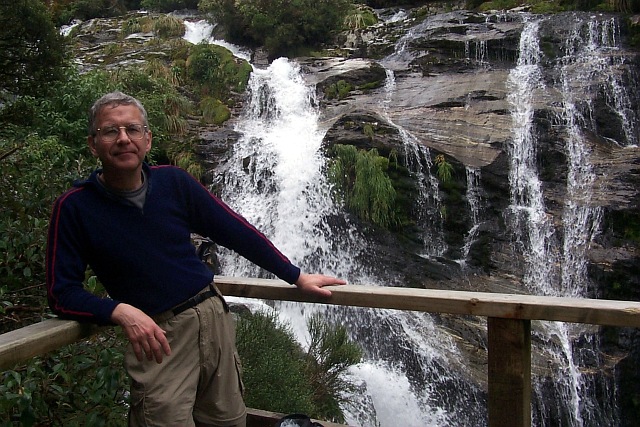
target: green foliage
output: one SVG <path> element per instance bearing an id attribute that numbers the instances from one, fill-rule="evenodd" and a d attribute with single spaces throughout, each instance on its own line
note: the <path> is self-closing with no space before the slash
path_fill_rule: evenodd
<path id="1" fill-rule="evenodd" d="M 171 12 L 176 10 L 185 9 L 197 9 L 198 5 L 198 0 L 141 0 L 141 7 L 145 9 L 150 10 L 162 12 Z"/>
<path id="2" fill-rule="evenodd" d="M 31 359 L 27 365 L 3 372 L 0 377 L 0 421 L 0 427 L 21 426 L 26 427 L 48 425 L 81 426 L 121 426 L 126 424 L 127 409 L 126 384 L 126 375 L 122 367 L 122 357 L 125 345 L 125 338 L 111 329 L 93 338 L 60 349 L 45 356 Z"/>
<path id="3" fill-rule="evenodd" d="M 117 0 L 74 0 L 51 5 L 52 12 L 58 25 L 66 24 L 70 22 L 74 19 L 86 20 L 101 17 L 112 17 L 121 15 L 130 9 L 136 9 L 139 5 L 137 1 Z"/>
<path id="4" fill-rule="evenodd" d="M 361 219 L 383 227 L 389 227 L 396 224 L 395 204 L 396 192 L 391 180 L 386 172 L 389 165 L 389 159 L 379 156 L 376 148 L 368 151 L 358 150 L 354 146 L 337 144 L 333 148 L 334 159 L 331 164 L 329 172 L 332 181 L 337 189 L 344 198 L 347 206 Z"/>
<path id="5" fill-rule="evenodd" d="M 245 401 L 247 406 L 282 413 L 304 413 L 316 418 L 344 422 L 344 415 L 340 405 L 347 402 L 346 395 L 354 390 L 353 384 L 343 378 L 347 367 L 360 362 L 362 354 L 358 346 L 349 340 L 345 328 L 340 326 L 334 327 L 326 323 L 317 315 L 309 318 L 310 345 L 307 354 L 302 350 L 289 327 L 279 322 L 275 314 L 262 313 L 244 314 L 239 318 L 237 330 L 238 349 L 243 365 L 243 381 L 245 385 Z"/>
<path id="6" fill-rule="evenodd" d="M 438 154 L 435 159 L 435 163 L 437 168 L 437 175 L 440 180 L 445 184 L 449 183 L 452 178 L 453 166 L 448 162 L 443 154 Z"/>
<path id="7" fill-rule="evenodd" d="M 186 71 L 187 77 L 195 86 L 200 88 L 200 91 L 203 96 L 211 96 L 220 99 L 226 99 L 231 91 L 244 92 L 252 70 L 251 66 L 247 61 L 235 59 L 232 53 L 224 47 L 206 44 L 200 44 L 193 47 L 189 56 L 186 62 Z"/>
<path id="8" fill-rule="evenodd" d="M 341 100 L 347 97 L 351 90 L 352 90 L 352 86 L 344 80 L 340 80 L 335 83 L 328 85 L 325 90 L 325 96 L 329 99 L 336 99 Z"/>
<path id="9" fill-rule="evenodd" d="M 344 19 L 343 27 L 347 29 L 354 30 L 365 28 L 373 25 L 377 23 L 378 19 L 374 11 L 369 7 L 362 5 L 358 5 L 350 11 Z"/>
<path id="10" fill-rule="evenodd" d="M 33 281 L 44 282 L 44 252 L 49 213 L 54 199 L 64 190 L 79 173 L 86 170 L 89 163 L 70 148 L 61 143 L 56 137 L 42 138 L 32 135 L 21 141 L 0 139 L 0 153 L 4 153 L 0 162 L 3 172 L 0 176 L 0 203 L 3 207 L 3 214 L 0 218 L 0 249 L 4 255 L 0 260 L 0 286 L 6 286 L 10 289 Z"/>
<path id="11" fill-rule="evenodd" d="M 140 17 L 131 17 L 123 22 L 121 28 L 121 37 L 125 37 L 131 34 L 138 33 L 143 31 L 143 29 Z"/>
<path id="12" fill-rule="evenodd" d="M 348 0 L 327 0 L 323 1 L 305 0 L 200 0 L 199 7 L 201 11 L 212 13 L 218 23 L 226 29 L 230 41 L 245 45 L 265 47 L 272 58 L 289 54 L 302 47 L 315 47 L 329 41 L 334 33 L 342 28 L 344 18 L 352 3 Z"/>
<path id="13" fill-rule="evenodd" d="M 182 19 L 176 17 L 171 15 L 160 15 L 152 18 L 152 27 L 155 34 L 159 37 L 163 38 L 178 37 L 182 37 L 185 32 L 185 28 Z"/>
<path id="14" fill-rule="evenodd" d="M 306 380 L 305 373 L 304 356 L 301 349 L 297 344 L 291 330 L 278 322 L 275 314 L 257 313 L 240 316 L 237 327 L 237 346 L 243 366 L 243 380 L 245 387 L 245 401 L 247 406 L 277 412 L 287 413 L 296 412 L 311 414 L 313 409 L 312 389 Z"/>
<path id="15" fill-rule="evenodd" d="M 6 255 L 0 258 L 0 286 L 11 290 L 16 288 L 44 282 L 44 254 L 48 221 L 53 200 L 75 180 L 85 175 L 96 165 L 86 148 L 86 113 L 94 98 L 106 85 L 105 75 L 98 73 L 91 73 L 81 76 L 72 72 L 67 72 L 68 83 L 53 83 L 50 91 L 52 98 L 22 97 L 0 110 L 0 119 L 5 124 L 0 130 L 0 167 L 3 172 L 0 176 L 0 204 L 3 208 L 0 218 L 0 250 Z"/>
<path id="16" fill-rule="evenodd" d="M 479 8 L 477 8 L 481 11 L 498 10 L 506 10 L 511 9 L 519 5 L 520 1 L 518 0 L 492 0 L 492 1 L 480 3 Z"/>
<path id="17" fill-rule="evenodd" d="M 360 362 L 362 358 L 362 351 L 358 346 L 349 340 L 346 329 L 342 326 L 333 326 L 325 322 L 319 314 L 309 318 L 308 325 L 310 336 L 310 344 L 306 359 L 306 372 L 313 390 L 313 397 L 316 407 L 313 417 L 339 423 L 345 423 L 344 416 L 341 409 L 341 405 L 348 403 L 347 396 L 355 392 L 355 388 L 353 384 L 345 379 L 344 374 L 349 367 Z"/>
<path id="18" fill-rule="evenodd" d="M 212 123 L 219 125 L 223 123 L 231 117 L 231 113 L 229 108 L 223 103 L 219 100 L 211 97 L 204 97 L 199 104 L 199 106 L 203 115 L 203 120 L 208 123 Z"/>
<path id="19" fill-rule="evenodd" d="M 109 81 L 107 74 L 102 72 L 92 72 L 80 75 L 73 68 L 65 68 L 65 79 L 51 83 L 47 96 L 23 96 L 8 104 L 0 112 L 0 121 L 10 125 L 0 130 L 0 137 L 8 139 L 18 139 L 25 138 L 30 134 L 36 134 L 45 137 L 57 137 L 60 143 L 78 150 L 86 148 L 87 124 L 87 111 L 95 100 L 96 95 L 110 90 L 113 86 Z"/>
<path id="20" fill-rule="evenodd" d="M 65 62 L 65 51 L 64 40 L 54 25 L 43 2 L 36 0 L 17 0 L 12 2 L 6 1 L 0 2 L 0 101 L 11 98 L 11 95 L 35 95 L 46 91 L 51 83 L 61 77 L 63 66 Z"/>
<path id="21" fill-rule="evenodd" d="M 371 141 L 374 139 L 375 133 L 373 128 L 371 124 L 367 123 L 368 124 L 365 124 L 363 128 L 363 132 L 369 139 Z M 397 154 L 394 158 L 397 164 Z"/>

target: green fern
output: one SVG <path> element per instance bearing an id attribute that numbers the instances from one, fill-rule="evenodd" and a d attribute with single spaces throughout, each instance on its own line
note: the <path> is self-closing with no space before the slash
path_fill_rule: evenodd
<path id="1" fill-rule="evenodd" d="M 353 146 L 336 144 L 334 148 L 335 158 L 329 170 L 329 175 L 337 191 L 343 198 L 348 208 L 362 219 L 383 227 L 388 228 L 396 223 L 395 210 L 396 192 L 391 180 L 386 172 L 389 165 L 389 159 L 379 156 L 376 148 L 368 151 L 357 149 Z"/>

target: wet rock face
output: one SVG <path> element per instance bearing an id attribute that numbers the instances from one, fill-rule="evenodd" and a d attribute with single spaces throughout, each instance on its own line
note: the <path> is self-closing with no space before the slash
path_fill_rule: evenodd
<path id="1" fill-rule="evenodd" d="M 356 37 L 347 38 L 355 52 L 365 52 L 369 58 L 354 59 L 352 65 L 359 70 L 348 69 L 350 60 L 315 60 L 308 78 L 320 88 L 344 78 L 357 87 L 380 79 L 380 71 L 369 64 L 379 62 L 387 71 L 387 88 L 352 93 L 340 100 L 323 101 L 323 114 L 330 125 L 325 138 L 326 145 L 351 144 L 363 149 L 375 148 L 381 153 L 404 151 L 402 136 L 397 130 L 401 128 L 436 154 L 444 154 L 453 166 L 456 191 L 466 191 L 465 168 L 475 168 L 481 171 L 481 196 L 484 202 L 485 220 L 481 228 L 482 237 L 471 246 L 469 263 L 493 274 L 518 274 L 511 259 L 510 237 L 505 232 L 504 213 L 510 202 L 508 147 L 513 139 L 513 102 L 510 98 L 509 72 L 517 65 L 524 20 L 520 14 L 484 15 L 461 10 L 382 25 L 365 30 Z M 567 102 L 560 82 L 571 67 L 581 67 L 579 61 L 563 67 L 573 53 L 567 40 L 575 36 L 578 21 L 585 19 L 586 15 L 561 14 L 543 19 L 539 25 L 541 82 L 545 85 L 533 106 L 533 126 L 537 138 L 536 167 L 542 184 L 545 205 L 556 224 L 561 224 L 569 174 L 566 143 L 568 130 L 561 122 L 559 107 Z M 633 209 L 638 192 L 631 189 L 637 176 L 638 150 L 630 146 L 630 136 L 625 133 L 621 117 L 612 104 L 612 94 L 602 90 L 602 74 L 581 75 L 569 84 L 582 87 L 580 99 L 569 100 L 594 123 L 579 126 L 591 146 L 590 159 L 596 172 L 594 203 L 605 208 L 605 216 L 617 211 Z M 638 92 L 632 80 L 638 71 L 637 52 L 624 48 L 624 44 L 615 47 L 616 55 L 626 56 L 618 71 L 630 88 L 629 108 L 636 109 Z M 460 230 L 470 223 L 463 209 L 445 231 L 447 241 L 461 243 L 463 237 Z M 611 31 L 619 38 L 624 27 L 614 25 L 614 16 L 599 20 L 601 35 Z M 374 138 L 367 138 L 362 130 L 366 124 L 375 128 Z M 449 201 L 456 200 L 445 189 L 441 189 Z M 637 260 L 633 254 L 625 253 L 629 261 Z M 610 233 L 606 222 L 603 234 Z"/>
<path id="2" fill-rule="evenodd" d="M 322 123 L 326 131 L 322 147 L 329 153 L 334 144 L 349 144 L 388 157 L 394 152 L 403 170 L 396 178 L 412 222 L 394 230 L 379 230 L 369 224 L 360 225 L 372 248 L 362 264 L 391 285 L 489 292 L 523 293 L 526 262 L 509 226 L 512 193 L 510 147 L 514 142 L 514 87 L 518 82 L 512 74 L 521 53 L 520 39 L 526 23 L 520 13 L 480 14 L 462 10 L 436 12 L 419 15 L 408 9 L 403 20 L 392 21 L 397 12 L 383 14 L 389 22 L 341 36 L 340 50 L 352 53 L 348 57 L 298 58 L 308 84 L 315 86 Z M 586 250 L 589 293 L 604 298 L 640 300 L 640 157 L 637 115 L 630 114 L 632 123 L 626 123 L 617 103 L 621 94 L 602 85 L 611 77 L 605 73 L 577 73 L 596 61 L 619 64 L 613 74 L 627 91 L 625 109 L 638 112 L 640 55 L 625 45 L 625 26 L 614 16 L 597 19 L 601 35 L 611 31 L 618 43 L 605 55 L 589 57 L 584 64 L 572 58 L 576 51 L 566 40 L 585 37 L 586 28 L 577 37 L 575 24 L 587 15 L 566 13 L 542 18 L 538 27 L 540 84 L 533 89 L 532 131 L 536 136 L 535 165 L 547 214 L 560 240 L 572 224 L 562 224 L 572 171 L 569 166 L 571 133 L 576 129 L 584 141 L 594 177 L 593 193 L 587 203 L 602 210 L 600 229 Z M 411 208 L 417 197 L 415 175 L 409 172 L 407 137 L 411 143 L 428 149 L 433 163 L 424 167 L 436 175 L 435 157 L 441 154 L 452 167 L 451 182 L 439 186 L 439 222 L 448 249 L 435 257 L 422 256 L 427 240 L 417 210 Z M 147 34 L 138 34 L 119 42 L 119 26 L 106 19 L 83 23 L 78 35 L 83 67 L 122 66 L 121 60 L 136 61 L 162 54 L 162 46 L 144 44 Z M 640 401 L 639 381 L 622 381 L 639 376 L 640 340 L 636 330 L 604 331 L 604 351 L 622 360 L 616 369 L 627 420 L 636 420 L 634 402 Z M 200 154 L 211 170 L 206 183 L 217 186 L 230 150 L 239 137 L 233 119 L 221 126 L 205 126 L 193 121 Z M 459 320 L 445 319 L 441 322 L 477 351 L 479 345 L 469 337 L 482 335 L 482 325 L 452 325 Z M 468 205 L 470 198 L 469 170 L 477 172 L 478 220 L 475 237 L 464 247 L 474 221 Z M 569 103 L 582 113 L 574 130 L 566 126 L 564 108 Z M 103 46 L 120 43 L 115 59 L 105 58 Z M 265 56 L 255 53 L 259 68 L 268 67 Z M 477 366 L 477 378 L 483 378 L 483 366 Z M 232 117 L 240 116 L 241 98 Z M 569 88 L 579 94 L 568 99 Z M 565 82 L 568 73 L 579 77 Z M 142 45 L 150 51 L 138 53 Z"/>
<path id="3" fill-rule="evenodd" d="M 388 75 L 385 87 L 365 92 L 355 92 L 339 100 L 322 100 L 323 114 L 329 127 L 324 144 L 351 144 L 361 149 L 375 148 L 380 153 L 407 152 L 406 132 L 414 142 L 428 147 L 432 158 L 442 153 L 454 169 L 452 182 L 439 188 L 441 200 L 447 214 L 441 223 L 448 250 L 440 257 L 423 258 L 415 255 L 422 250 L 423 229 L 416 228 L 374 233 L 375 265 L 391 265 L 404 276 L 395 280 L 408 286 L 513 293 L 527 292 L 523 284 L 526 261 L 510 229 L 511 179 L 510 144 L 514 144 L 514 84 L 512 70 L 519 65 L 520 41 L 525 24 L 519 15 L 487 16 L 460 10 L 371 28 L 349 38 L 354 54 L 362 56 L 352 63 L 360 67 L 353 84 L 361 86 L 379 78 L 366 63 L 380 63 Z M 532 89 L 532 132 L 536 138 L 534 163 L 548 219 L 554 225 L 558 242 L 578 224 L 563 222 L 569 196 L 602 211 L 599 229 L 585 252 L 587 267 L 587 295 L 615 299 L 640 300 L 640 263 L 639 164 L 637 114 L 622 115 L 618 97 L 627 96 L 624 108 L 637 113 L 640 93 L 637 83 L 639 52 L 625 47 L 625 25 L 614 15 L 593 20 L 586 15 L 568 13 L 543 18 L 538 26 L 540 84 Z M 622 425 L 632 425 L 640 412 L 635 402 L 640 393 L 637 381 L 625 381 L 625 377 L 637 378 L 640 364 L 640 346 L 636 330 L 603 331 L 603 351 L 619 362 L 603 368 L 616 371 L 617 383 L 625 397 L 620 401 Z M 585 171 L 571 169 L 571 138 L 581 138 L 593 176 L 592 193 L 588 198 L 569 194 L 571 180 Z M 469 182 L 464 172 L 469 169 L 479 170 L 480 220 L 474 240 L 464 249 L 465 238 L 473 223 L 467 205 Z M 330 75 L 333 82 L 353 72 L 340 73 L 330 60 L 316 60 L 315 69 L 322 69 L 322 74 L 312 72 L 308 78 L 323 87 L 322 75 Z M 609 36 L 617 42 L 600 50 L 600 54 L 576 58 L 583 46 L 567 42 L 584 39 L 584 45 L 606 43 Z M 612 70 L 625 94 L 617 93 L 617 86 L 606 83 L 610 73 L 594 72 L 593 63 L 600 61 L 618 65 Z M 566 124 L 567 106 L 577 110 L 575 127 Z M 367 125 L 375 129 L 373 137 L 367 137 L 362 130 Z M 456 262 L 468 250 L 464 268 Z M 578 21 L 593 22 L 580 28 Z M 349 68 L 347 59 L 338 67 Z"/>

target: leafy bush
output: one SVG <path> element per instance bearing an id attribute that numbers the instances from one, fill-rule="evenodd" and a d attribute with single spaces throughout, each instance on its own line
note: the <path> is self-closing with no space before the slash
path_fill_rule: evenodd
<path id="1" fill-rule="evenodd" d="M 253 67 L 245 60 L 237 60 L 229 50 L 221 46 L 205 44 L 198 44 L 192 48 L 186 63 L 187 78 L 195 85 L 200 88 L 200 93 L 204 96 L 211 96 L 222 100 L 226 99 L 231 91 L 243 92 L 246 88 Z"/>
<path id="2" fill-rule="evenodd" d="M 182 37 L 185 32 L 185 27 L 182 19 L 173 16 L 167 15 L 162 15 L 152 18 L 153 26 L 153 30 L 155 34 L 159 37 L 163 38 L 178 37 Z"/>
<path id="3" fill-rule="evenodd" d="M 52 13 L 58 25 L 68 24 L 74 19 L 86 20 L 101 17 L 109 17 L 118 16 L 124 14 L 127 10 L 137 8 L 138 4 L 134 1 L 118 0 L 76 0 L 68 2 L 59 2 L 51 5 Z"/>
<path id="4" fill-rule="evenodd" d="M 449 183 L 451 181 L 452 177 L 453 170 L 453 166 L 448 162 L 443 154 L 440 154 L 436 156 L 434 161 L 436 165 L 438 178 L 445 184 Z"/>
<path id="5" fill-rule="evenodd" d="M 344 19 L 344 26 L 346 29 L 355 30 L 365 28 L 372 25 L 376 24 L 378 20 L 374 10 L 372 8 L 361 5 L 358 5 L 351 10 Z"/>
<path id="6" fill-rule="evenodd" d="M 333 34 L 342 28 L 344 18 L 351 5 L 350 0 L 327 0 L 323 1 L 305 0 L 200 0 L 199 7 L 202 11 L 212 13 L 218 23 L 225 28 L 230 41 L 245 45 L 265 47 L 272 58 L 289 54 L 299 48 L 319 46 L 330 41 Z"/>
<path id="7" fill-rule="evenodd" d="M 12 290 L 33 281 L 37 283 L 44 283 L 44 252 L 50 210 L 54 199 L 81 173 L 88 170 L 92 164 L 63 144 L 56 137 L 42 138 L 33 135 L 22 141 L 16 142 L 0 138 L 0 152 L 6 153 L 0 161 L 3 172 L 0 176 L 0 203 L 3 207 L 3 214 L 0 218 L 0 249 L 4 255 L 0 260 L 0 285 Z"/>
<path id="8" fill-rule="evenodd" d="M 11 99 L 13 95 L 33 95 L 41 93 L 48 89 L 50 83 L 60 77 L 61 68 L 65 62 L 64 40 L 55 27 L 43 3 L 38 0 L 19 0 L 10 2 L 4 1 L 0 3 L 0 38 L 2 45 L 0 52 L 0 103 L 4 98 Z"/>
<path id="9" fill-rule="evenodd" d="M 306 379 L 304 369 L 304 355 L 301 348 L 297 344 L 290 328 L 278 322 L 275 314 L 259 313 L 254 314 L 248 313 L 240 317 L 237 326 L 237 346 L 243 366 L 243 380 L 245 387 L 245 402 L 248 407 L 258 408 L 271 411 L 286 413 L 295 412 L 311 414 L 313 410 L 312 389 Z"/>
<path id="10" fill-rule="evenodd" d="M 351 145 L 336 144 L 332 149 L 334 157 L 330 167 L 329 174 L 339 194 L 343 197 L 348 208 L 354 212 L 361 219 L 383 227 L 389 227 L 397 223 L 395 208 L 396 191 L 391 180 L 386 172 L 389 165 L 389 159 L 379 156 L 376 148 L 368 151 L 360 150 Z"/>
<path id="11" fill-rule="evenodd" d="M 126 375 L 122 367 L 123 353 L 126 339 L 114 329 L 110 329 L 90 339 L 60 349 L 45 356 L 31 359 L 25 366 L 3 372 L 0 377 L 0 420 L 0 426 L 15 426 L 30 427 L 36 425 L 93 426 L 121 426 L 126 424 L 127 409 L 127 384 Z"/>
<path id="12" fill-rule="evenodd" d="M 176 10 L 185 9 L 197 9 L 198 5 L 198 0 L 141 0 L 141 7 L 145 9 L 157 11 L 162 12 L 171 12 Z"/>
<path id="13" fill-rule="evenodd" d="M 211 97 L 204 97 L 199 104 L 199 106 L 203 115 L 203 120 L 208 123 L 213 123 L 219 125 L 226 121 L 231 117 L 231 113 L 229 108 L 219 100 Z"/>
<path id="14" fill-rule="evenodd" d="M 53 83 L 50 88 L 51 98 L 39 98 L 24 96 L 0 110 L 0 118 L 5 124 L 0 130 L 0 166 L 3 172 L 0 176 L 0 204 L 3 208 L 0 217 L 0 250 L 6 255 L 0 258 L 0 286 L 10 291 L 44 282 L 44 254 L 47 228 L 51 207 L 55 198 L 71 185 L 74 180 L 84 176 L 96 165 L 86 147 L 86 115 L 95 95 L 107 87 L 106 77 L 99 73 L 91 73 L 81 76 L 68 70 L 66 83 Z"/>
<path id="15" fill-rule="evenodd" d="M 349 367 L 360 362 L 362 358 L 362 351 L 358 346 L 349 340 L 346 329 L 342 326 L 333 326 L 325 322 L 318 314 L 310 318 L 308 322 L 310 337 L 310 344 L 306 359 L 305 370 L 313 391 L 313 398 L 316 408 L 313 417 L 340 423 L 346 422 L 340 405 L 349 403 L 348 396 L 356 391 L 353 384 L 344 378 L 344 374 Z"/>
<path id="16" fill-rule="evenodd" d="M 344 80 L 340 80 L 335 83 L 328 85 L 325 89 L 325 96 L 329 99 L 336 99 L 341 100 L 347 97 L 353 88 L 349 83 Z"/>
<path id="17" fill-rule="evenodd" d="M 360 349 L 348 339 L 345 328 L 341 326 L 335 327 L 327 324 L 317 315 L 312 317 L 308 323 L 311 341 L 309 349 L 306 354 L 297 343 L 290 328 L 278 322 L 275 314 L 262 313 L 244 314 L 239 318 L 237 332 L 239 353 L 243 364 L 246 404 L 250 407 L 285 413 L 304 413 L 316 418 L 345 422 L 340 405 L 347 402 L 347 393 L 353 391 L 353 385 L 342 376 L 349 366 L 360 362 L 362 355 Z"/>

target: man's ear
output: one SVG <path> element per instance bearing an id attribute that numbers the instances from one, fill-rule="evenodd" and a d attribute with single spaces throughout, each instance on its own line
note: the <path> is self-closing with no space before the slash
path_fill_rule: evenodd
<path id="1" fill-rule="evenodd" d="M 146 153 L 149 153 L 151 149 L 152 145 L 152 134 L 151 130 L 148 130 L 146 136 L 147 134 L 147 136 Z"/>
<path id="2" fill-rule="evenodd" d="M 98 157 L 95 145 L 96 145 L 96 140 L 94 136 L 90 135 L 87 138 L 87 144 L 91 152 L 94 157 Z"/>

